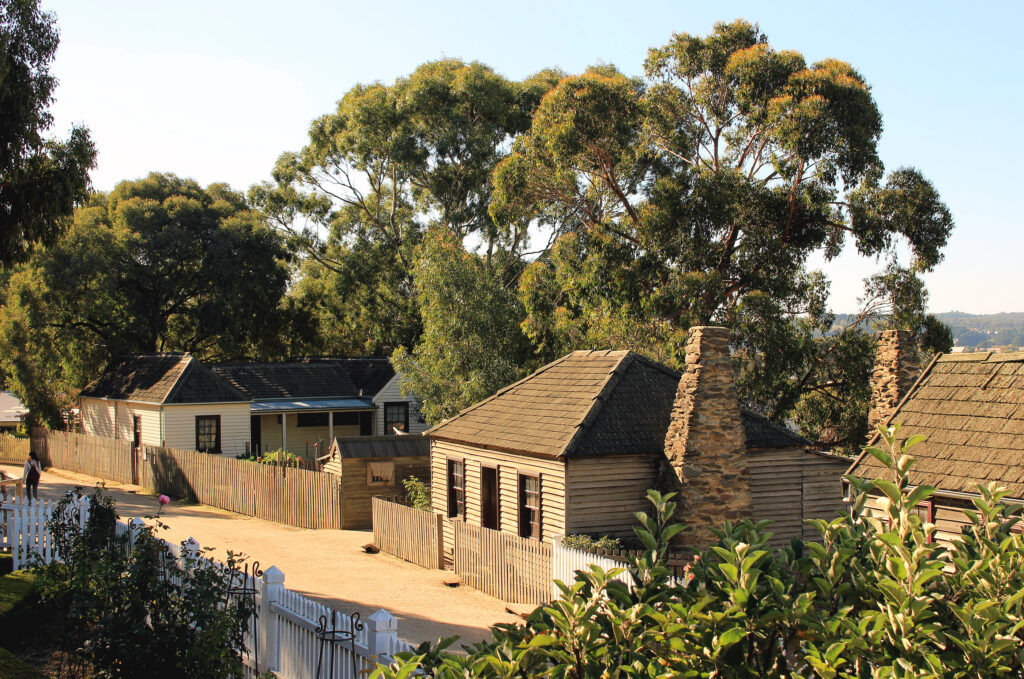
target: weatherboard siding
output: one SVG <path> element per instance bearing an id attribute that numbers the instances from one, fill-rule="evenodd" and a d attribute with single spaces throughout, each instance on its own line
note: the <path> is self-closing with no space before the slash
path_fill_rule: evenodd
<path id="1" fill-rule="evenodd" d="M 80 414 L 84 433 L 95 436 L 110 438 L 115 438 L 115 402 L 82 397 L 80 405 Z"/>
<path id="2" fill-rule="evenodd" d="M 634 512 L 651 512 L 651 506 L 646 497 L 647 490 L 655 487 L 658 468 L 658 457 L 654 455 L 617 455 L 569 460 L 566 472 L 566 509 L 565 534 L 596 534 L 617 537 L 634 537 L 633 528 L 636 524 Z"/>
<path id="3" fill-rule="evenodd" d="M 164 405 L 164 445 L 174 448 L 194 450 L 196 446 L 196 416 L 221 415 L 221 446 L 223 454 L 235 456 L 246 453 L 250 437 L 250 417 L 249 402 L 233 404 L 226 403 L 203 405 Z"/>
<path id="4" fill-rule="evenodd" d="M 435 511 L 447 516 L 448 499 L 447 476 L 447 460 L 452 459 L 464 460 L 466 464 L 466 522 L 481 526 L 481 469 L 485 466 L 498 468 L 499 502 L 499 524 L 502 531 L 514 534 L 519 533 L 518 516 L 519 501 L 518 479 L 520 474 L 539 475 L 541 484 L 541 527 L 544 540 L 565 532 L 565 463 L 559 460 L 525 456 L 506 452 L 489 450 L 435 439 L 431 441 L 431 479 L 433 507 Z M 449 522 L 445 522 L 445 549 L 450 552 L 453 542 L 453 533 Z"/>
<path id="5" fill-rule="evenodd" d="M 428 424 L 420 419 L 415 408 L 415 404 L 412 399 L 402 395 L 397 374 L 381 389 L 373 399 L 373 403 L 378 407 L 375 416 L 374 435 L 389 435 L 393 432 L 384 432 L 384 404 L 388 402 L 400 402 L 404 401 L 409 403 L 409 433 L 415 434 L 424 432 L 429 428 Z"/>
<path id="6" fill-rule="evenodd" d="M 301 457 L 312 458 L 326 455 L 330 448 L 329 428 L 325 427 L 297 427 L 297 414 L 290 412 L 287 416 L 287 450 L 292 453 Z M 282 449 L 282 427 L 277 414 L 265 414 L 260 416 L 261 422 L 261 437 L 262 453 Z M 335 426 L 333 432 L 334 437 L 355 436 L 360 435 L 360 426 Z"/>

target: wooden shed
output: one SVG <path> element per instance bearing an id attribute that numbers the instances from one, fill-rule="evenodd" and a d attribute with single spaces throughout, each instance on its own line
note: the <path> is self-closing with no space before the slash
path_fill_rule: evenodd
<path id="1" fill-rule="evenodd" d="M 563 357 L 430 430 L 433 508 L 448 517 L 526 537 L 546 540 L 558 535 L 583 533 L 631 537 L 635 511 L 650 511 L 645 491 L 658 486 L 665 458 L 665 441 L 681 373 L 631 351 L 578 351 Z M 822 459 L 805 452 L 808 441 L 754 413 L 744 411 L 742 419 L 747 441 L 753 517 L 774 519 L 777 542 L 803 535 L 803 477 L 809 467 Z M 842 506 L 840 475 L 848 463 L 832 461 L 834 504 L 828 514 L 830 519 Z M 445 546 L 452 548 L 451 522 L 446 522 Z"/>
<path id="2" fill-rule="evenodd" d="M 430 469 L 429 442 L 423 435 L 363 436 L 341 437 L 334 440 L 327 455 L 321 458 L 322 470 L 339 475 L 341 479 L 342 509 L 342 529 L 363 529 L 372 527 L 371 498 L 375 496 L 393 496 L 405 494 L 403 481 L 413 475 L 429 483 Z"/>
<path id="3" fill-rule="evenodd" d="M 973 508 L 972 499 L 979 496 L 978 487 L 995 481 L 1009 491 L 1007 502 L 1024 503 L 1024 352 L 1004 353 L 979 352 L 973 353 L 939 354 L 915 382 L 900 403 L 884 421 L 888 424 L 901 423 L 900 439 L 920 434 L 928 438 L 910 451 L 916 462 L 908 475 L 911 486 L 926 484 L 938 488 L 933 497 L 918 507 L 920 518 L 937 524 L 936 541 L 947 544 L 960 536 L 962 527 L 970 523 L 962 511 Z M 892 473 L 871 455 L 864 453 L 850 467 L 848 474 L 864 479 L 891 478 Z M 878 510 L 873 501 L 869 504 L 868 511 Z M 879 437 L 876 433 L 870 444 L 877 444 Z"/>

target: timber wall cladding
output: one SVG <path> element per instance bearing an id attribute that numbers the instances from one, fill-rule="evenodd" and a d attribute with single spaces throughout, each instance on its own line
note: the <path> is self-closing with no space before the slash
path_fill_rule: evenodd
<path id="1" fill-rule="evenodd" d="M 371 499 L 376 496 L 392 496 L 405 494 L 403 481 L 411 476 L 415 476 L 424 481 L 429 480 L 430 464 L 427 456 L 403 458 L 362 458 L 342 459 L 339 466 L 342 498 L 342 529 L 358 529 L 371 528 L 373 524 L 371 506 Z M 375 461 L 389 462 L 394 464 L 394 484 L 369 486 L 367 474 L 367 463 Z"/>

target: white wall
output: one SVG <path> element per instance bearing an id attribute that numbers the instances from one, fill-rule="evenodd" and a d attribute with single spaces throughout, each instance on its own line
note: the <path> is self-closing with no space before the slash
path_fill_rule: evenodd
<path id="1" fill-rule="evenodd" d="M 160 405 L 139 404 L 122 401 L 82 398 L 80 408 L 84 434 L 132 441 L 134 436 L 133 416 L 137 415 L 141 418 L 142 432 L 142 443 L 152 445 L 161 445 L 161 420 Z"/>
<path id="2" fill-rule="evenodd" d="M 381 390 L 373 399 L 373 403 L 378 407 L 375 417 L 374 434 L 379 435 L 389 435 L 394 432 L 384 432 L 384 403 L 404 401 L 409 402 L 409 433 L 420 433 L 428 429 L 428 425 L 420 420 L 415 408 L 414 401 L 411 397 L 407 398 L 402 396 L 398 377 L 396 374 Z"/>
<path id="3" fill-rule="evenodd" d="M 98 399 L 82 398 L 80 402 L 80 412 L 84 434 L 110 438 L 115 437 L 115 408 L 113 402 Z"/>
<path id="4" fill-rule="evenodd" d="M 164 445 L 174 448 L 194 450 L 196 445 L 196 416 L 221 415 L 221 446 L 223 454 L 232 456 L 244 454 L 250 439 L 250 403 L 242 403 L 225 403 L 202 405 L 181 405 L 171 404 L 163 406 L 164 412 Z"/>

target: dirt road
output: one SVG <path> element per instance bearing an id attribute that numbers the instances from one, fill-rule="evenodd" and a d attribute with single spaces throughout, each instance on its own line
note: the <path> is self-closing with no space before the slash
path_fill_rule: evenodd
<path id="1" fill-rule="evenodd" d="M 383 607 L 399 619 L 399 637 L 415 642 L 457 635 L 465 644 L 485 638 L 490 625 L 518 620 L 505 611 L 505 603 L 467 587 L 450 588 L 443 583 L 446 572 L 425 569 L 384 554 L 368 555 L 360 547 L 373 539 L 370 531 L 314 530 L 295 528 L 250 517 L 241 516 L 207 506 L 173 502 L 162 511 L 160 519 L 169 527 L 158 534 L 168 541 L 179 542 L 193 536 L 203 547 L 215 547 L 213 554 L 222 558 L 229 549 L 258 561 L 263 569 L 276 565 L 285 575 L 285 586 L 346 612 L 358 611 L 364 618 Z M 122 519 L 156 515 L 159 505 L 155 496 L 134 486 L 108 483 L 106 488 L 115 499 Z M 45 471 L 40 486 L 40 498 L 56 499 L 76 486 L 91 488 L 99 481 L 91 477 L 64 472 Z M 21 467 L 0 465 L 8 474 L 21 475 Z"/>

